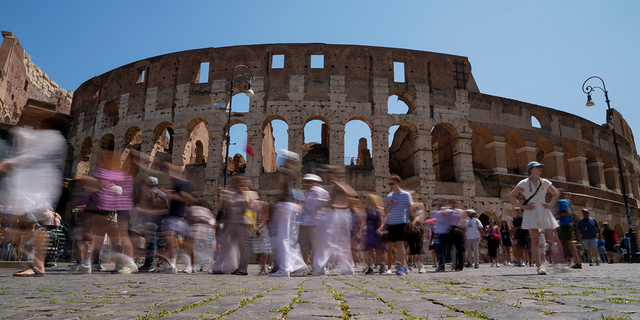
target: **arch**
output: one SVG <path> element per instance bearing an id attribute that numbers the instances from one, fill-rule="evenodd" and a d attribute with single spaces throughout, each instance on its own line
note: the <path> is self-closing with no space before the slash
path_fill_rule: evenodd
<path id="1" fill-rule="evenodd" d="M 593 132 L 591 128 L 588 124 L 584 123 L 586 124 L 582 124 L 580 128 L 581 132 L 581 137 L 586 140 L 593 142 L 594 140 Z"/>
<path id="2" fill-rule="evenodd" d="M 553 152 L 554 150 L 552 144 L 547 140 L 543 138 L 539 138 L 536 142 L 536 161 L 545 165 L 545 168 L 543 168 L 541 173 L 541 177 L 546 178 L 554 178 L 551 174 L 556 172 L 556 168 L 554 166 L 553 168 L 549 167 L 545 158 L 545 154 L 549 152 Z"/>
<path id="3" fill-rule="evenodd" d="M 188 138 L 182 156 L 185 164 L 191 164 L 206 163 L 206 155 L 208 155 L 209 143 L 209 130 L 207 121 L 201 118 L 192 119 L 187 126 Z"/>
<path id="4" fill-rule="evenodd" d="M 609 157 L 605 152 L 602 156 L 603 167 L 605 180 L 605 184 L 606 188 L 613 191 L 617 191 L 618 187 L 618 176 L 615 167 Z"/>
<path id="5" fill-rule="evenodd" d="M 620 224 L 616 224 L 613 229 L 616 235 L 617 234 L 619 238 L 619 240 L 620 242 L 625 235 L 625 232 L 621 225 Z"/>
<path id="6" fill-rule="evenodd" d="M 570 143 L 565 143 L 563 146 L 563 161 L 566 180 L 568 182 L 572 182 L 576 183 L 582 180 L 582 168 L 579 161 L 575 161 L 574 157 L 575 158 L 579 156 L 578 151 L 574 145 Z"/>
<path id="7" fill-rule="evenodd" d="M 117 125 L 119 121 L 119 109 L 118 104 L 116 101 L 112 101 L 108 103 L 107 103 L 103 111 L 103 128 L 109 128 L 117 126 Z"/>
<path id="8" fill-rule="evenodd" d="M 587 150 L 586 154 L 586 158 L 587 171 L 589 179 L 589 185 L 593 187 L 600 187 L 603 182 L 601 181 L 600 168 L 599 164 L 595 155 L 592 150 Z"/>
<path id="9" fill-rule="evenodd" d="M 330 150 L 329 152 L 330 141 L 329 126 L 327 121 L 321 116 L 314 115 L 306 119 L 304 123 L 303 134 L 302 158 L 303 168 L 305 172 L 321 164 L 330 164 Z"/>
<path id="10" fill-rule="evenodd" d="M 344 165 L 358 165 L 371 166 L 373 165 L 372 161 L 373 161 L 371 150 L 372 144 L 371 128 L 369 124 L 364 121 L 358 119 L 354 119 L 347 122 L 345 126 L 344 145 L 345 154 Z"/>
<path id="11" fill-rule="evenodd" d="M 411 109 L 408 104 L 397 95 L 390 95 L 387 101 L 387 106 L 388 114 L 409 114 L 411 110 Z"/>
<path id="12" fill-rule="evenodd" d="M 92 152 L 92 146 L 93 142 L 91 137 L 86 137 L 83 141 L 82 146 L 81 144 L 80 152 L 78 156 L 78 162 L 76 166 L 76 178 L 88 175 L 90 168 L 90 163 Z"/>
<path id="13" fill-rule="evenodd" d="M 73 164 L 74 160 L 73 159 L 75 151 L 74 147 L 73 146 L 69 144 L 67 150 L 67 151 L 64 168 L 63 175 L 64 178 L 72 178 Z"/>
<path id="14" fill-rule="evenodd" d="M 417 171 L 416 162 L 417 164 L 417 127 L 413 123 L 406 121 L 402 121 L 395 124 L 399 126 L 393 135 L 393 139 L 389 148 L 389 172 L 399 175 L 403 179 L 413 176 Z"/>
<path id="15" fill-rule="evenodd" d="M 495 152 L 491 155 L 491 150 L 487 150 L 486 144 L 493 141 L 493 136 L 486 128 L 482 127 L 477 127 L 473 129 L 471 146 L 472 152 L 472 165 L 474 169 L 492 169 L 497 166 L 496 161 L 496 157 Z"/>
<path id="16" fill-rule="evenodd" d="M 505 135 L 505 150 L 506 162 L 507 168 L 510 173 L 517 174 L 522 174 L 526 173 L 526 167 L 528 160 L 525 152 L 518 152 L 518 150 L 526 146 L 525 140 L 523 139 L 521 135 L 515 132 L 510 132 Z"/>
<path id="17" fill-rule="evenodd" d="M 229 131 L 230 144 L 229 146 L 228 171 L 229 175 L 244 173 L 246 169 L 246 160 L 247 156 L 246 152 L 247 136 L 247 125 L 240 122 L 232 125 Z M 224 162 L 226 153 L 226 142 L 223 147 L 223 153 L 222 158 Z"/>
<path id="18" fill-rule="evenodd" d="M 547 130 L 551 130 L 551 121 L 548 115 L 545 113 L 541 111 L 535 111 L 531 113 L 532 117 L 536 119 L 540 125 L 540 128 L 543 129 Z"/>
<path id="19" fill-rule="evenodd" d="M 454 144 L 458 134 L 454 126 L 448 123 L 439 123 L 432 128 L 431 135 L 432 148 L 433 164 L 433 168 L 436 176 L 436 180 L 448 182 L 456 182 L 456 176 L 454 164 Z"/>
<path id="20" fill-rule="evenodd" d="M 100 142 L 99 148 L 102 149 L 110 151 L 114 151 L 115 147 L 115 138 L 113 134 L 106 134 L 101 137 Z"/>
<path id="21" fill-rule="evenodd" d="M 262 144 L 261 153 L 262 151 L 262 164 L 263 172 L 268 173 L 275 172 L 277 168 L 277 158 L 279 149 L 288 149 L 288 143 L 289 139 L 288 132 L 288 125 L 282 116 L 269 116 L 263 122 L 262 127 L 263 131 Z"/>
<path id="22" fill-rule="evenodd" d="M 488 212 L 484 212 L 478 216 L 478 218 L 481 222 L 484 229 L 488 224 L 489 226 L 489 221 L 490 219 L 494 219 L 495 220 L 497 225 L 499 219 L 498 218 L 497 214 L 496 214 L 492 211 L 486 211 Z"/>
<path id="23" fill-rule="evenodd" d="M 195 144 L 192 163 L 196 164 L 199 163 L 205 163 L 206 161 L 204 157 L 204 150 L 203 143 L 199 140 L 197 140 Z"/>

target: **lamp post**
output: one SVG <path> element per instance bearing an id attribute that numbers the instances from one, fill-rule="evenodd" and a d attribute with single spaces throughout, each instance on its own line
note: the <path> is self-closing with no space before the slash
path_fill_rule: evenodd
<path id="1" fill-rule="evenodd" d="M 604 93 L 607 105 L 607 122 L 611 127 L 613 136 L 617 159 L 624 202 L 629 228 L 628 234 L 631 248 L 630 249 L 633 262 L 640 262 L 640 252 L 638 252 L 638 246 L 636 240 L 636 233 L 633 227 L 632 222 L 630 209 L 623 170 L 615 129 L 615 122 L 613 117 L 613 113 L 610 107 L 610 102 L 604 81 L 603 79 L 597 76 L 591 76 L 583 84 L 582 89 L 585 94 L 587 94 L 587 101 L 586 106 L 589 107 L 594 106 L 595 104 L 591 97 L 591 93 L 596 89 L 601 89 Z M 598 79 L 602 82 L 602 87 L 596 86 L 586 85 L 588 81 L 595 78 Z"/>
<path id="2" fill-rule="evenodd" d="M 236 79 L 240 79 L 237 81 L 242 81 L 247 82 L 248 88 L 245 94 L 250 97 L 255 94 L 251 88 L 251 80 L 253 75 L 249 67 L 242 65 L 238 65 L 234 67 L 234 68 L 232 73 L 229 104 L 228 113 L 228 117 L 226 139 L 225 159 L 224 174 L 224 187 L 227 187 L 228 167 L 229 156 L 231 116 L 232 112 L 232 101 Z M 236 75 L 236 70 L 240 68 L 241 69 L 245 69 L 244 73 Z"/>

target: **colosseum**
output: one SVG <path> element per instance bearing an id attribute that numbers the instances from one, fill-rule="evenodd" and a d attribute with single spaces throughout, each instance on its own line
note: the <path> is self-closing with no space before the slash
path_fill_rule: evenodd
<path id="1" fill-rule="evenodd" d="M 94 153 L 99 148 L 117 150 L 124 160 L 130 150 L 136 149 L 150 156 L 149 163 L 168 161 L 184 168 L 184 173 L 195 186 L 198 196 L 207 200 L 215 207 L 217 190 L 224 184 L 225 140 L 233 68 L 238 65 L 247 65 L 252 73 L 251 88 L 255 93 L 250 99 L 247 112 L 231 112 L 231 125 L 245 125 L 255 156 L 245 159 L 238 155 L 229 160 L 229 174 L 247 176 L 265 200 L 273 196 L 276 155 L 271 122 L 279 120 L 287 124 L 288 149 L 302 155 L 303 171 L 309 171 L 316 163 L 328 163 L 338 168 L 338 175 L 361 194 L 372 192 L 382 195 L 389 191 L 385 181 L 391 172 L 401 175 L 404 189 L 414 189 L 429 206 L 437 198 L 462 200 L 464 206 L 482 213 L 481 218 L 510 219 L 514 211 L 506 196 L 524 176 L 527 162 L 538 161 L 547 165 L 542 174 L 565 192 L 577 208 L 590 207 L 600 222 L 608 221 L 621 235 L 628 227 L 618 171 L 623 169 L 634 223 L 637 230 L 640 164 L 631 130 L 620 113 L 613 111 L 624 168 L 618 168 L 611 130 L 575 115 L 550 108 L 481 93 L 474 79 L 468 58 L 438 53 L 379 47 L 311 43 L 306 44 L 272 44 L 200 49 L 161 55 L 125 65 L 88 80 L 75 91 L 71 107 L 73 123 L 69 138 L 70 172 L 73 177 L 91 174 L 96 164 Z M 368 125 L 371 144 L 360 140 L 357 163 L 345 165 L 345 126 L 352 121 L 362 121 Z M 305 144 L 305 126 L 314 119 L 322 122 L 319 144 Z M 407 105 L 407 114 L 389 113 L 389 99 L 399 99 Z M 248 89 L 246 83 L 236 82 L 233 94 L 242 94 Z M 390 141 L 390 129 L 398 126 Z M 312 65 L 312 59 L 319 59 L 320 64 Z"/>

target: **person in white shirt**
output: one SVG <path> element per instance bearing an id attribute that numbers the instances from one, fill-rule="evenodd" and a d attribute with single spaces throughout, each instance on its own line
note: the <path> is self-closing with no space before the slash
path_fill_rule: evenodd
<path id="1" fill-rule="evenodd" d="M 471 267 L 472 264 L 474 268 L 479 268 L 480 241 L 484 236 L 484 231 L 483 226 L 480 220 L 476 218 L 476 212 L 472 209 L 465 210 L 469 216 L 466 223 L 465 241 L 466 243 L 467 255 L 468 267 Z"/>

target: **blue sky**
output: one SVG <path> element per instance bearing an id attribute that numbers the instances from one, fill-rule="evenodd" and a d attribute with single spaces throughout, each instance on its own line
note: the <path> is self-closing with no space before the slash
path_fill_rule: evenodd
<path id="1" fill-rule="evenodd" d="M 314 42 L 383 46 L 429 51 L 466 56 L 471 62 L 473 74 L 481 92 L 541 105 L 576 114 L 601 125 L 605 120 L 605 100 L 601 91 L 594 94 L 595 107 L 585 108 L 586 99 L 580 88 L 588 76 L 599 75 L 605 80 L 612 106 L 623 114 L 637 136 L 640 132 L 640 118 L 637 99 L 640 85 L 636 77 L 640 69 L 640 1 L 325 1 L 102 1 L 41 1 L 21 0 L 3 2 L 0 29 L 14 32 L 35 63 L 63 88 L 73 91 L 83 82 L 95 76 L 131 62 L 162 54 L 198 48 L 267 43 Z M 234 106 L 242 103 L 234 98 Z M 277 142 L 286 139 L 276 136 Z M 245 145 L 238 141 L 241 150 Z"/>

